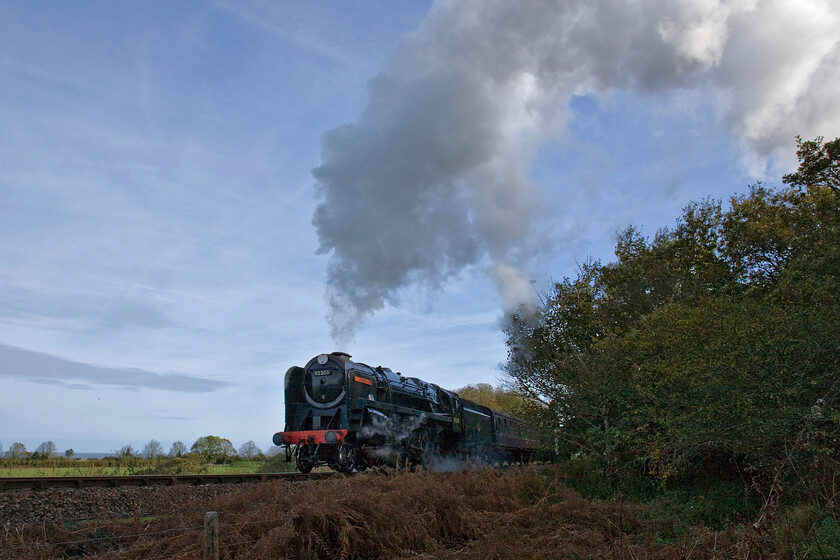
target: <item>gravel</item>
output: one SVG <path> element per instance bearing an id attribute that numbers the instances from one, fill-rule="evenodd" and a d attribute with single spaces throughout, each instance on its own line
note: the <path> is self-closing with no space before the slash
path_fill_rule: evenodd
<path id="1" fill-rule="evenodd" d="M 0 530 L 32 523 L 63 523 L 93 519 L 126 518 L 153 515 L 159 511 L 172 511 L 173 507 L 196 498 L 210 497 L 233 491 L 242 486 L 237 484 L 218 484 L 202 486 L 140 487 L 28 490 L 11 491 L 0 493 Z"/>

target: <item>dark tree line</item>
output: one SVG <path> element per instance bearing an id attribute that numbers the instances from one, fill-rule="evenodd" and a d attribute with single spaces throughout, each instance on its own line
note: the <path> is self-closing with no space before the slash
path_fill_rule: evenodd
<path id="1" fill-rule="evenodd" d="M 563 457 L 584 457 L 600 465 L 611 479 L 639 473 L 667 484 L 711 473 L 730 473 L 765 495 L 780 492 L 821 497 L 836 508 L 840 445 L 840 188 L 840 138 L 827 142 L 798 140 L 799 170 L 784 177 L 785 186 L 775 189 L 759 184 L 732 198 L 727 208 L 713 199 L 688 204 L 674 227 L 661 230 L 649 241 L 633 226 L 619 234 L 614 262 L 589 261 L 580 266 L 576 277 L 558 282 L 542 297 L 535 315 L 524 311 L 512 317 L 507 327 L 509 354 L 505 370 L 528 400 L 530 416 L 539 421 Z"/>

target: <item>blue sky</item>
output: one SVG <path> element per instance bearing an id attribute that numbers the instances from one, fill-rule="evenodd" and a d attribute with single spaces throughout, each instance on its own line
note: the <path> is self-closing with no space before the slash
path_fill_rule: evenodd
<path id="1" fill-rule="evenodd" d="M 22 441 L 31 450 L 46 439 L 77 451 L 108 451 L 157 439 L 165 445 L 210 434 L 269 447 L 272 434 L 283 428 L 283 373 L 318 353 L 341 349 L 372 365 L 384 365 L 451 388 L 479 382 L 498 383 L 506 346 L 498 324 L 512 295 L 498 271 L 510 271 L 532 298 L 551 281 L 574 275 L 576 264 L 589 256 L 610 260 L 616 231 L 635 223 L 648 235 L 672 223 L 685 203 L 707 196 L 725 199 L 760 178 L 773 184 L 794 165 L 794 135 L 837 137 L 840 126 L 836 89 L 840 56 L 833 26 L 840 16 L 830 2 L 805 2 L 791 21 L 787 2 L 710 2 L 639 14 L 638 30 L 603 18 L 601 3 L 590 4 L 595 29 L 565 28 L 575 4 L 542 4 L 535 20 L 558 24 L 546 31 L 495 2 L 253 2 L 116 3 L 106 2 L 3 3 L 0 15 L 0 444 Z M 773 45 L 784 23 L 813 33 L 808 49 L 761 50 L 745 64 L 751 45 Z M 505 58 L 498 50 L 510 34 L 527 56 Z M 776 89 L 764 87 L 767 74 L 786 77 Z M 343 296 L 344 307 L 325 301 L 325 291 Z M 771 69 L 752 79 L 743 66 Z M 324 220 L 312 225 L 318 207 Z"/>

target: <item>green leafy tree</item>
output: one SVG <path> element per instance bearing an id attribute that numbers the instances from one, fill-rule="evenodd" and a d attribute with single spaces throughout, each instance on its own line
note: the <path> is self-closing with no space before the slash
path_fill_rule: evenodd
<path id="1" fill-rule="evenodd" d="M 507 412 L 514 415 L 521 414 L 523 405 L 523 397 L 513 390 L 502 387 L 494 387 L 490 384 L 486 383 L 479 383 L 474 385 L 468 385 L 455 390 L 456 393 L 463 398 L 491 408 L 495 410 Z"/>
<path id="2" fill-rule="evenodd" d="M 203 456 L 207 461 L 212 462 L 221 463 L 229 460 L 236 456 L 236 451 L 231 442 L 227 439 L 212 435 L 207 435 L 197 439 L 191 447 L 191 451 Z"/>
<path id="3" fill-rule="evenodd" d="M 724 220 L 726 236 L 722 254 L 736 278 L 744 286 L 757 288 L 767 288 L 778 280 L 779 276 L 793 256 L 793 247 L 797 234 L 793 226 L 795 216 L 790 201 L 790 193 L 779 193 L 759 184 L 750 187 L 749 194 L 731 197 L 731 208 Z"/>
<path id="4" fill-rule="evenodd" d="M 71 448 L 65 450 L 64 454 L 66 458 L 71 458 L 75 455 L 75 451 Z"/>
<path id="5" fill-rule="evenodd" d="M 800 189 L 818 187 L 824 187 L 836 191 L 840 191 L 840 138 L 836 138 L 832 141 L 823 142 L 823 137 L 818 137 L 814 140 L 804 141 L 797 135 L 797 154 L 800 164 L 796 172 L 784 176 L 784 182 Z"/>
<path id="6" fill-rule="evenodd" d="M 814 486 L 838 468 L 836 443 L 840 438 L 840 413 L 838 407 L 840 315 L 840 197 L 836 179 L 840 141 L 828 142 L 799 143 L 800 169 L 785 178 L 791 187 L 777 191 L 760 184 L 731 199 L 729 210 L 712 200 L 687 205 L 674 228 L 661 230 L 649 241 L 634 227 L 619 235 L 614 263 L 584 262 L 575 278 L 556 283 L 540 300 L 536 314 L 519 312 L 507 324 L 508 350 L 507 373 L 528 398 L 525 409 L 548 430 L 556 434 L 567 454 L 595 458 L 612 474 L 647 472 L 669 480 L 701 475 L 713 468 L 736 470 L 738 479 L 747 473 L 758 486 L 787 485 L 788 491 L 814 492 Z"/>

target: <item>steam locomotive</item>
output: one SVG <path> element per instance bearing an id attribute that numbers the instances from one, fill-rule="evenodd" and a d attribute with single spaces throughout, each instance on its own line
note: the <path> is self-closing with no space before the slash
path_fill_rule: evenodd
<path id="1" fill-rule="evenodd" d="M 537 438 L 534 426 L 514 417 L 467 400 L 434 384 L 381 367 L 373 367 L 352 360 L 346 352 L 316 355 L 303 367 L 291 367 L 285 374 L 285 431 L 274 434 L 273 444 L 285 447 L 287 461 L 294 459 L 298 470 L 306 474 L 316 466 L 327 465 L 340 473 L 386 465 L 408 467 L 420 465 L 433 470 L 437 464 L 463 460 L 529 462 L 536 452 Z"/>

